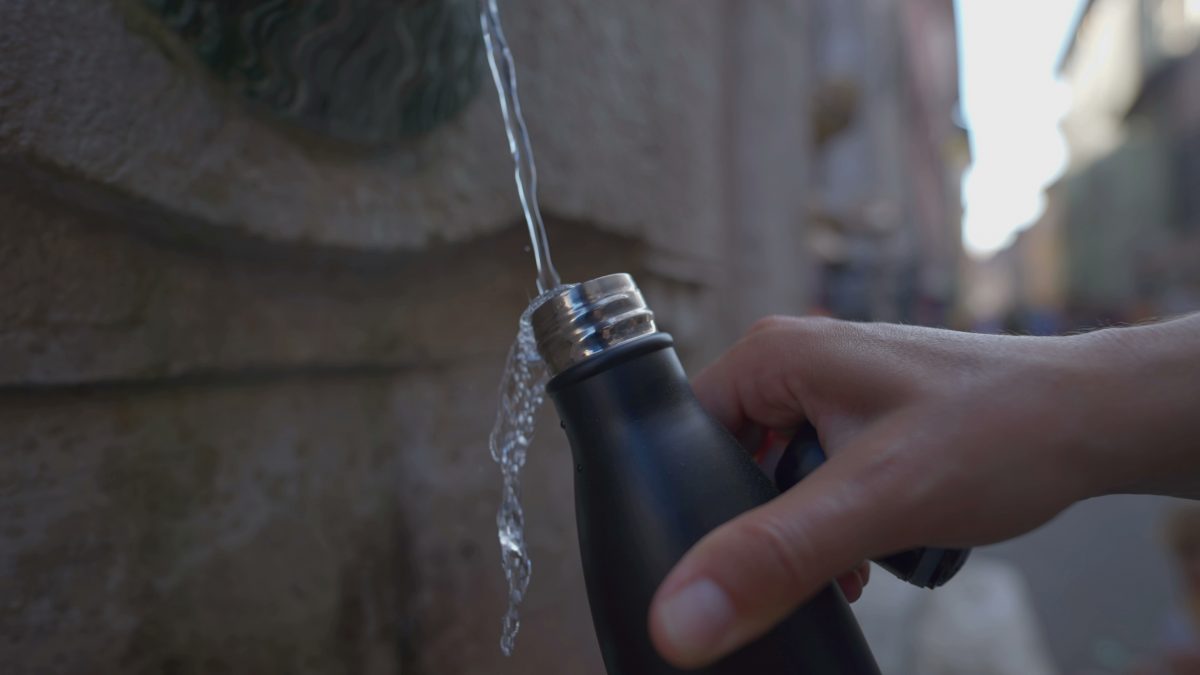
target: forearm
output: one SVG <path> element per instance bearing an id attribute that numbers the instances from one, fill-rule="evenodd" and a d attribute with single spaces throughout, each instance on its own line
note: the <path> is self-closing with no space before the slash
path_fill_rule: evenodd
<path id="1" fill-rule="evenodd" d="M 1094 363 L 1084 364 L 1098 374 L 1091 391 L 1080 392 L 1088 411 L 1080 421 L 1095 428 L 1080 428 L 1080 450 L 1093 457 L 1097 473 L 1096 493 L 1146 493 L 1192 498 L 1200 498 L 1200 314 L 1159 324 L 1103 330 L 1080 338 L 1089 342 Z"/>

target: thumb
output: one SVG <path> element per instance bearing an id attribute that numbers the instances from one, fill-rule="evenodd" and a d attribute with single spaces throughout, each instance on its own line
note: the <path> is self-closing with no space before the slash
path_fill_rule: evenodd
<path id="1" fill-rule="evenodd" d="M 801 484 L 779 498 L 714 530 L 691 550 L 661 585 L 650 610 L 650 631 L 656 647 L 669 662 L 684 669 L 704 667 L 764 634 L 831 580 L 851 570 L 870 557 L 904 548 L 908 543 L 899 505 L 904 494 L 895 487 L 901 482 L 887 460 L 854 461 L 855 452 L 845 452 L 831 460 Z"/>

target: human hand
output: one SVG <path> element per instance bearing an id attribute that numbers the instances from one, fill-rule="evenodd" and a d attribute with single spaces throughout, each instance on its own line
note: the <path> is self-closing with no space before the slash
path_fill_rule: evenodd
<path id="1" fill-rule="evenodd" d="M 692 550 L 662 584 L 651 610 L 650 629 L 656 646 L 669 661 L 684 668 L 704 666 L 761 635 L 831 579 L 857 568 L 863 560 L 922 545 L 966 548 L 1008 539 L 1041 525 L 1077 500 L 1138 486 L 1125 455 L 1138 438 L 1122 388 L 1148 365 L 1113 331 L 1063 338 L 990 336 L 881 324 L 857 324 L 819 319 L 772 318 L 763 322 L 693 382 L 698 398 L 713 415 L 739 436 L 756 427 L 787 431 L 807 419 L 817 428 L 830 460 L 805 481 L 776 500 L 715 530 Z M 1166 461 L 1135 463 L 1161 469 Z"/>

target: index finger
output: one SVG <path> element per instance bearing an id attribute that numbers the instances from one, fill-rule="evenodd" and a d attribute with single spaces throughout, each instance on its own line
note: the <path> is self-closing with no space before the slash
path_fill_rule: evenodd
<path id="1" fill-rule="evenodd" d="M 760 321 L 733 347 L 693 379 L 692 386 L 700 402 L 707 411 L 736 435 L 752 424 L 774 429 L 785 429 L 795 427 L 807 419 L 804 403 L 805 397 L 802 373 L 806 351 L 803 338 L 802 320 L 790 317 L 771 317 Z"/>

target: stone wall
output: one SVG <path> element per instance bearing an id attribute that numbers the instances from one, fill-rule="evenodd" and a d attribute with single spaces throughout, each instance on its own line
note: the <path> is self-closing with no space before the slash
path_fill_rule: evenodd
<path id="1" fill-rule="evenodd" d="M 516 658 L 500 657 L 498 641 L 504 591 L 493 530 L 500 476 L 485 452 L 499 372 L 520 311 L 535 289 L 493 96 L 486 88 L 462 115 L 425 137 L 372 153 L 350 150 L 291 133 L 249 108 L 167 44 L 133 3 L 15 0 L 0 8 L 0 482 L 0 663 L 11 673 L 600 673 L 575 544 L 570 459 L 548 416 L 524 479 L 535 573 Z M 567 280 L 632 271 L 693 365 L 718 351 L 761 313 L 804 309 L 808 265 L 801 247 L 809 123 L 801 44 L 805 7 L 799 0 L 598 3 L 581 0 L 513 0 L 504 4 L 539 159 L 555 257 Z"/>

